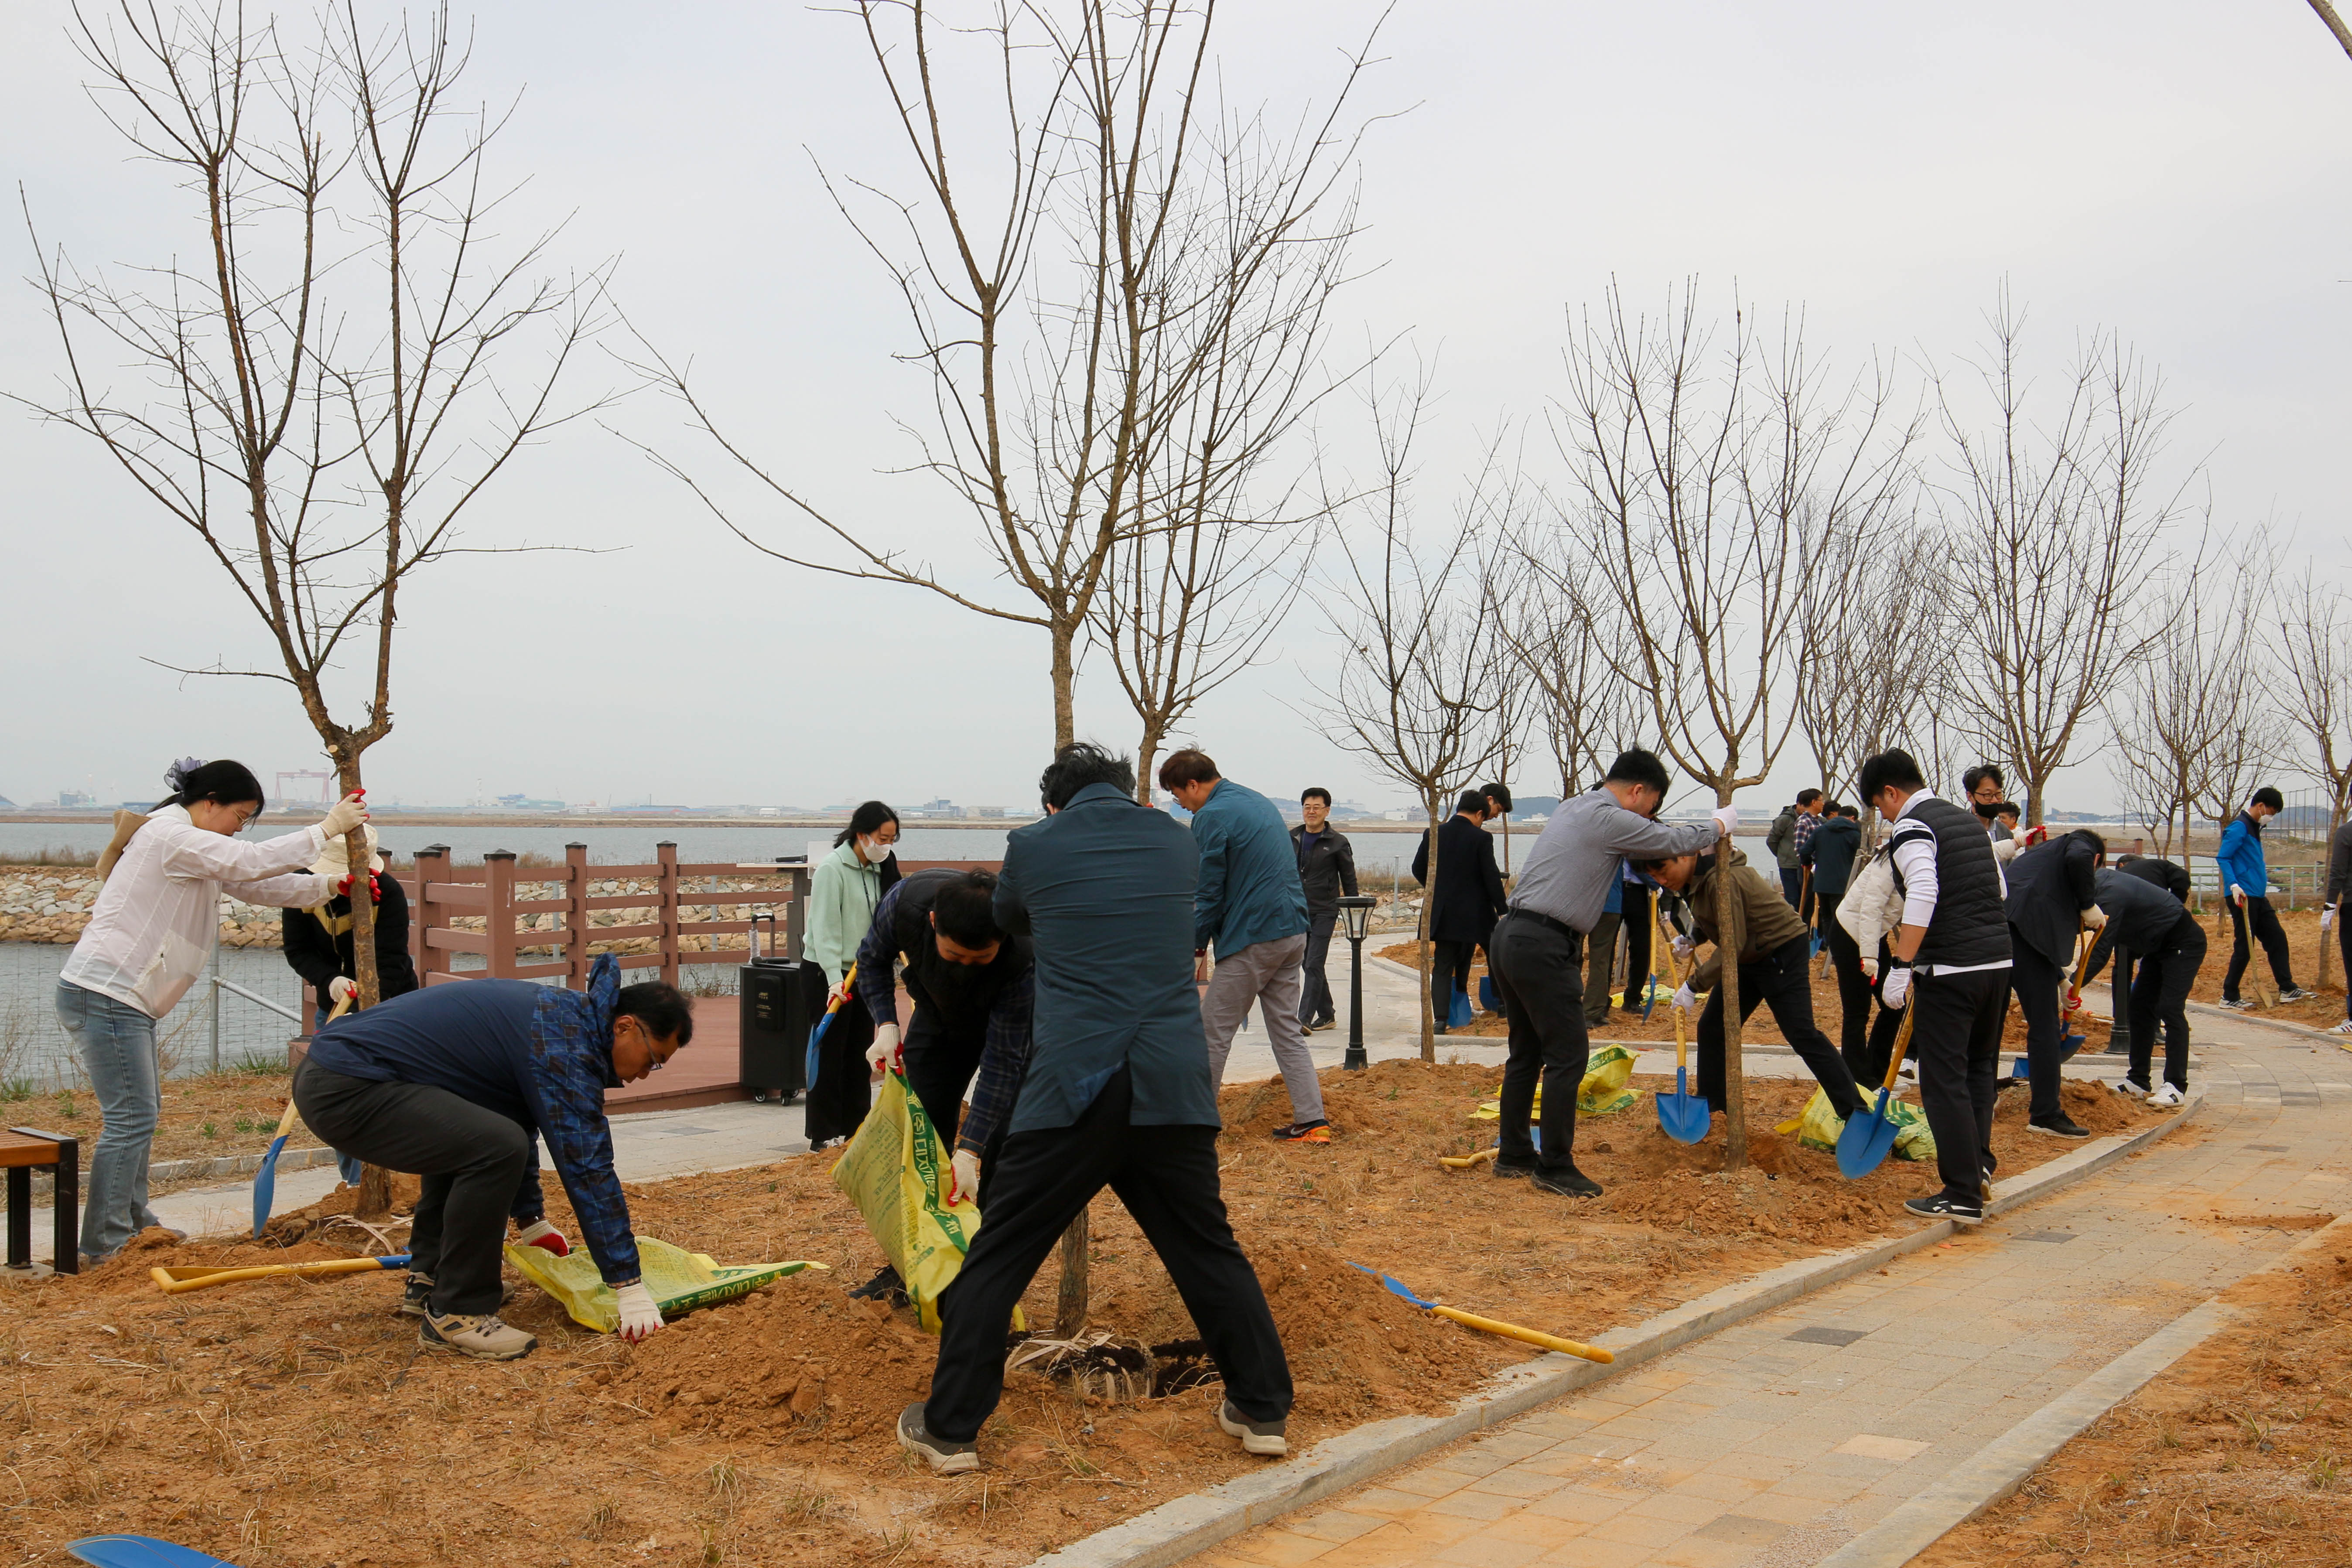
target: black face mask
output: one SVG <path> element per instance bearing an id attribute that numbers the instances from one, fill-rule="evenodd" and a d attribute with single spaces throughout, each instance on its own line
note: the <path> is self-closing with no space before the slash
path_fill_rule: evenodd
<path id="1" fill-rule="evenodd" d="M 2001 812 L 2008 808 L 2008 802 L 1989 803 L 1978 802 L 1972 804 L 1973 810 L 1980 818 L 1988 822 L 1995 820 Z"/>

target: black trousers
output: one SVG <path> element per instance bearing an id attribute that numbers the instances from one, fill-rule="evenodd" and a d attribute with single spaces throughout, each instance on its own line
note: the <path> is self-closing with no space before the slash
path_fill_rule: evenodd
<path id="1" fill-rule="evenodd" d="M 2242 909 L 2233 900 L 2230 904 L 2233 931 L 2232 952 L 2221 987 L 2224 1001 L 2240 1000 L 2240 984 L 2250 960 L 2249 929 L 2264 952 L 2278 989 L 2284 993 L 2294 988 L 2287 939 L 2268 898 L 2249 893 Z"/>
<path id="2" fill-rule="evenodd" d="M 1647 891 L 1638 893 L 1629 886 L 1623 895 L 1630 910 L 1622 922 L 1625 936 L 1627 981 L 1622 994 L 1622 1010 L 1636 1014 L 1643 1012 L 1651 972 L 1654 927 Z"/>
<path id="3" fill-rule="evenodd" d="M 2135 1082 L 2153 1088 L 2149 1075 L 2159 1022 L 2165 1043 L 2165 1082 L 2186 1093 L 2189 1033 L 2184 1005 L 2208 952 L 2208 940 L 2200 921 L 2185 912 L 2168 933 L 2165 947 L 2138 960 L 2138 973 L 2130 989 L 2131 1039 L 2128 1074 Z"/>
<path id="4" fill-rule="evenodd" d="M 2027 1058 L 2032 1085 L 2030 1116 L 2039 1120 L 2061 1113 L 2061 1062 L 2063 992 L 2072 976 L 2029 946 L 2013 925 L 2010 928 L 2012 962 L 2010 980 L 2027 1026 Z"/>
<path id="5" fill-rule="evenodd" d="M 957 1278 L 940 1296 L 941 1341 L 924 1419 L 926 1430 L 954 1442 L 973 1439 L 1002 1398 L 1007 1332 L 1014 1307 L 1066 1228 L 1108 1184 L 1134 1217 L 1171 1277 L 1222 1376 L 1227 1399 L 1252 1422 L 1284 1419 L 1294 1403 L 1293 1384 L 1278 1334 L 1255 1270 L 1233 1234 L 1220 1191 L 1214 1126 L 1131 1126 L 1132 1078 L 1123 1067 L 1072 1125 L 1006 1136 L 989 1177 L 984 1222 Z"/>
<path id="6" fill-rule="evenodd" d="M 1985 1168 L 1992 1164 L 1990 1140 L 1997 1093 L 1999 1056 L 2010 987 L 2010 973 L 2006 969 L 1916 976 L 1912 984 L 1909 1008 L 1916 1014 L 1908 1052 L 1918 1061 L 1921 1105 L 1936 1141 L 1944 1195 L 1973 1205 L 1981 1203 Z"/>
<path id="7" fill-rule="evenodd" d="M 1824 895 L 1821 900 L 1822 928 L 1832 973 L 1838 987 L 1841 1007 L 1840 1050 L 1859 1088 L 1865 1091 L 1883 1083 L 1884 1063 L 1875 1078 L 1864 1077 L 1867 1060 L 1866 1039 L 1873 993 L 1872 983 L 1863 970 L 1859 944 L 1836 919 L 1842 898 Z"/>
<path id="8" fill-rule="evenodd" d="M 1454 992 L 1467 990 L 1472 965 L 1479 944 L 1468 942 L 1433 941 L 1431 994 L 1436 1028 L 1441 1034 L 1445 1030 Z"/>
<path id="9" fill-rule="evenodd" d="M 1500 1089 L 1499 1160 L 1511 1164 L 1538 1163 L 1549 1172 L 1573 1169 L 1576 1099 L 1590 1064 L 1590 1045 L 1584 1009 L 1581 938 L 1528 913 L 1504 914 L 1490 938 L 1489 961 L 1508 1016 L 1508 1055 Z M 1528 1134 L 1529 1119 L 1538 1080 L 1543 1090 L 1539 1153 Z"/>
<path id="10" fill-rule="evenodd" d="M 2134 1037 L 2130 1005 L 2130 995 L 2134 984 L 2136 955 L 2118 944 L 2112 951 L 2110 1041 L 2106 1050 L 2110 1054 L 2129 1054 Z"/>
<path id="11" fill-rule="evenodd" d="M 964 1098 L 977 1070 L 985 1045 L 984 1032 L 965 1033 L 942 1031 L 925 1026 L 925 1015 L 919 1011 L 901 1044 L 908 1085 L 951 1150 L 961 1121 Z"/>
<path id="12" fill-rule="evenodd" d="M 373 1165 L 422 1177 L 422 1193 L 411 1230 L 411 1269 L 434 1279 L 430 1308 L 437 1315 L 494 1312 L 499 1303 L 501 1248 L 519 1184 L 532 1166 L 535 1141 L 519 1123 L 439 1088 L 361 1079 L 318 1068 L 305 1058 L 293 1079 L 293 1097 L 306 1125 L 320 1138 Z"/>
<path id="13" fill-rule="evenodd" d="M 1612 989 L 1620 932 L 1623 923 L 1622 914 L 1605 911 L 1599 916 L 1592 931 L 1584 938 L 1583 1015 L 1588 1031 L 1602 1026 L 1607 1018 Z"/>
<path id="14" fill-rule="evenodd" d="M 1755 961 L 1739 963 L 1737 971 L 1742 1021 L 1760 1005 L 1767 1005 L 1784 1037 L 1821 1086 L 1843 1120 L 1863 1107 L 1851 1068 L 1813 1021 L 1809 970 L 1810 937 L 1799 936 Z M 1723 991 L 1718 984 L 1702 1011 L 1697 1026 L 1698 1089 L 1713 1111 L 1726 1109 L 1726 1076 Z"/>
<path id="15" fill-rule="evenodd" d="M 1873 1090 L 1884 1087 L 1892 1060 L 1893 1047 L 1899 1030 L 1902 1012 L 1885 1007 L 1883 998 L 1884 984 L 1893 964 L 1890 943 L 1882 936 L 1877 947 L 1878 975 L 1867 983 L 1871 996 L 1879 1001 L 1878 1010 L 1871 1022 L 1858 1058 L 1850 1055 L 1847 1060 L 1859 1087 Z"/>
<path id="16" fill-rule="evenodd" d="M 1786 901 L 1793 908 L 1800 908 L 1801 900 L 1804 875 L 1801 868 L 1780 868 L 1779 873 Z"/>
<path id="17" fill-rule="evenodd" d="M 1298 1016 L 1301 1025 L 1333 1021 L 1336 1016 L 1336 1005 L 1327 973 L 1328 959 L 1337 921 L 1337 910 L 1310 911 L 1306 950 L 1303 963 L 1302 988 Z"/>
<path id="18" fill-rule="evenodd" d="M 871 1108 L 871 1092 L 865 1054 L 873 1040 L 876 1026 L 863 1001 L 853 994 L 835 1016 L 819 1043 L 817 1078 L 808 1088 L 804 1110 L 805 1135 L 812 1147 L 854 1134 Z"/>

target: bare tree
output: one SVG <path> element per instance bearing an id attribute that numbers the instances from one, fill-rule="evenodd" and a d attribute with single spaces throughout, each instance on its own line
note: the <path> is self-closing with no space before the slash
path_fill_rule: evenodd
<path id="1" fill-rule="evenodd" d="M 1806 550 L 1826 527 L 1857 528 L 1898 489 L 1908 437 L 1893 415 L 1893 387 L 1885 372 L 1838 386 L 1807 352 L 1801 319 L 1787 319 L 1768 353 L 1739 310 L 1720 351 L 1698 311 L 1695 283 L 1671 295 L 1658 320 L 1631 316 L 1612 286 L 1598 324 L 1588 317 L 1570 339 L 1557 434 L 1571 474 L 1562 531 L 1587 556 L 1573 582 L 1596 603 L 1587 619 L 1615 618 L 1624 636 L 1609 647 L 1613 671 L 1648 709 L 1666 754 L 1728 805 L 1737 790 L 1762 783 L 1790 735 L 1806 678 L 1802 580 Z M 1747 1150 L 1737 955 L 1727 955 L 1722 973 L 1729 1164 L 1744 1164 Z M 1730 930 L 1728 874 L 1718 876 L 1718 930 Z M 1730 845 L 1724 843 L 1717 862 L 1727 874 Z"/>
<path id="2" fill-rule="evenodd" d="M 1490 594 L 1493 613 L 1514 664 L 1537 698 L 1539 721 L 1559 776 L 1562 796 L 1580 795 L 1599 780 L 1619 750 L 1632 743 L 1638 729 L 1629 687 L 1615 676 L 1608 643 L 1620 637 L 1614 599 L 1579 590 L 1578 575 L 1586 564 L 1581 552 L 1568 549 L 1558 528 L 1538 525 L 1521 528 L 1498 563 Z"/>
<path id="3" fill-rule="evenodd" d="M 1376 481 L 1362 492 L 1356 526 L 1336 530 L 1338 566 L 1316 595 L 1330 624 L 1344 640 L 1337 678 L 1320 690 L 1319 719 L 1326 735 L 1414 794 L 1429 825 L 1426 888 L 1434 889 L 1440 874 L 1439 834 L 1446 804 L 1495 760 L 1506 739 L 1497 717 L 1506 661 L 1499 627 L 1487 609 L 1486 546 L 1507 533 L 1524 505 L 1517 477 L 1498 465 L 1493 451 L 1457 504 L 1452 524 L 1436 542 L 1416 535 L 1412 521 L 1413 447 L 1427 410 L 1426 377 L 1416 385 L 1373 392 L 1379 468 Z M 1438 1022 L 1430 994 L 1431 944 L 1426 898 L 1418 944 L 1423 1060 L 1434 1061 Z"/>
<path id="4" fill-rule="evenodd" d="M 1903 538 L 1914 494 L 1907 484 L 1890 484 L 1876 503 L 1813 531 L 1798 609 L 1804 675 L 1795 687 L 1796 721 L 1811 751 L 1821 787 L 1832 797 L 1853 797 L 1863 758 L 1902 742 L 1924 721 L 1939 661 L 1917 657 L 1917 650 L 1939 647 L 1947 607 L 1930 550 L 1922 551 L 1919 540 Z"/>
<path id="5" fill-rule="evenodd" d="M 2166 628 L 2145 607 L 2168 529 L 2181 513 L 2184 484 L 2158 494 L 2155 472 L 2172 413 L 2164 406 L 2161 378 L 2108 334 L 2095 333 L 2084 343 L 2061 386 L 2053 419 L 2033 397 L 2020 348 L 2024 321 L 2003 289 L 1989 321 L 1992 339 L 1975 378 L 1990 405 L 1989 426 L 1973 425 L 1960 390 L 1938 374 L 1935 384 L 1953 474 L 1944 489 L 1953 599 L 1966 609 L 1950 628 L 1958 668 L 1949 690 L 1957 713 L 1987 754 L 2012 761 L 2024 791 L 2023 818 L 2040 824 L 2049 779 L 2070 759 L 2081 760 L 2088 724 Z"/>
<path id="6" fill-rule="evenodd" d="M 2284 720 L 2300 736 L 2329 796 L 2329 841 L 2352 810 L 2352 598 L 2332 584 L 2320 584 L 2309 570 L 2280 594 L 2280 658 L 2288 671 L 2292 689 L 2280 691 Z M 2326 984 L 2331 960 L 2328 943 L 2322 942 L 2318 984 Z"/>
<path id="7" fill-rule="evenodd" d="M 926 0 L 855 0 L 884 92 L 914 161 L 916 196 L 895 196 L 863 182 L 826 183 L 843 213 L 900 289 L 934 404 L 913 468 L 942 480 L 970 515 L 1006 595 L 957 583 L 897 545 L 883 524 L 845 519 L 788 485 L 720 428 L 678 365 L 649 348 L 643 367 L 739 470 L 814 529 L 811 542 L 772 543 L 675 460 L 651 453 L 741 539 L 779 560 L 838 575 L 919 587 L 971 612 L 1045 633 L 1056 744 L 1071 741 L 1076 653 L 1116 557 L 1130 568 L 1117 624 L 1157 616 L 1161 567 L 1193 552 L 1177 532 L 1223 516 L 1310 402 L 1324 300 L 1341 280 L 1354 204 L 1343 183 L 1358 136 L 1341 122 L 1366 56 L 1352 56 L 1330 108 L 1284 137 L 1216 103 L 1210 49 L 1214 5 L 1180 0 L 1003 4 L 982 26 L 940 23 Z M 1188 657 L 1161 668 L 1121 668 L 1141 690 L 1146 727 L 1172 722 L 1225 659 Z M 945 99 L 965 48 L 986 46 L 995 124 L 967 130 Z M 1207 583 L 1246 581 L 1266 557 L 1228 551 Z M 1122 552 L 1122 542 L 1157 534 L 1158 544 Z"/>
<path id="8" fill-rule="evenodd" d="M 2312 7 L 2347 55 L 2352 57 L 2352 27 L 2348 27 L 2329 0 L 2309 0 Z"/>
<path id="9" fill-rule="evenodd" d="M 39 246 L 39 285 L 58 330 L 66 363 L 61 396 L 39 412 L 94 439 L 164 514 L 192 531 L 266 630 L 278 668 L 166 668 L 281 681 L 292 688 L 347 793 L 362 787 L 362 755 L 393 729 L 393 639 L 402 588 L 421 567 L 468 550 L 456 530 L 461 513 L 520 448 L 582 409 L 557 410 L 552 395 L 572 352 L 593 329 L 602 277 L 565 283 L 540 276 L 548 241 L 507 245 L 489 230 L 499 195 L 486 187 L 488 145 L 501 123 L 453 100 L 467 61 L 443 7 L 424 23 L 370 37 L 349 5 L 298 43 L 228 7 L 168 16 L 136 0 L 101 22 L 77 11 L 75 39 L 97 76 L 93 94 L 121 140 L 196 196 L 197 259 L 142 268 L 134 284 L 84 270 Z M 363 1007 L 380 997 L 370 900 L 352 899 L 357 997 Z M 329 687 L 341 661 L 356 651 L 367 672 L 359 720 L 339 720 Z M 506 355 L 529 344 L 546 355 L 517 382 L 500 376 Z M 108 356 L 127 361 L 136 379 L 126 395 L 95 368 Z M 372 1172 L 362 1206 L 380 1208 L 387 1191 Z M 367 863 L 362 834 L 347 843 L 352 867 Z"/>

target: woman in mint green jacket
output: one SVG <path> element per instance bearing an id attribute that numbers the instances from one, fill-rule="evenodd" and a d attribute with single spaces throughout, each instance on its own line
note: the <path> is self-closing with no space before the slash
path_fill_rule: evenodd
<path id="1" fill-rule="evenodd" d="M 854 1132 L 870 1107 L 865 1054 L 873 1036 L 873 1020 L 847 984 L 845 974 L 884 893 L 899 879 L 894 847 L 900 830 L 898 816 L 885 802 L 869 801 L 860 805 L 835 841 L 835 849 L 814 870 L 803 946 L 804 956 L 821 966 L 832 996 L 843 997 L 840 1011 L 821 1041 L 817 1073 L 807 1095 L 807 1137 L 813 1148 Z"/>

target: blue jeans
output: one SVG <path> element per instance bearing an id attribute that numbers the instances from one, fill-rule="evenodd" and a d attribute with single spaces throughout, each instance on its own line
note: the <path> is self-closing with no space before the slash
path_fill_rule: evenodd
<path id="1" fill-rule="evenodd" d="M 340 1178 L 347 1186 L 358 1187 L 363 1172 L 363 1162 L 337 1149 L 335 1152 Z M 314 1031 L 324 1028 L 330 1020 L 331 1008 L 322 1005 L 316 1008 L 314 1014 Z"/>
<path id="2" fill-rule="evenodd" d="M 82 1257 L 92 1263 L 110 1256 L 142 1229 L 160 1224 L 148 1204 L 148 1175 L 152 1143 L 161 1110 L 155 1020 L 131 1005 L 61 980 L 57 992 L 58 1020 L 78 1048 L 101 1110 L 102 1130 L 92 1152 L 79 1243 Z"/>

